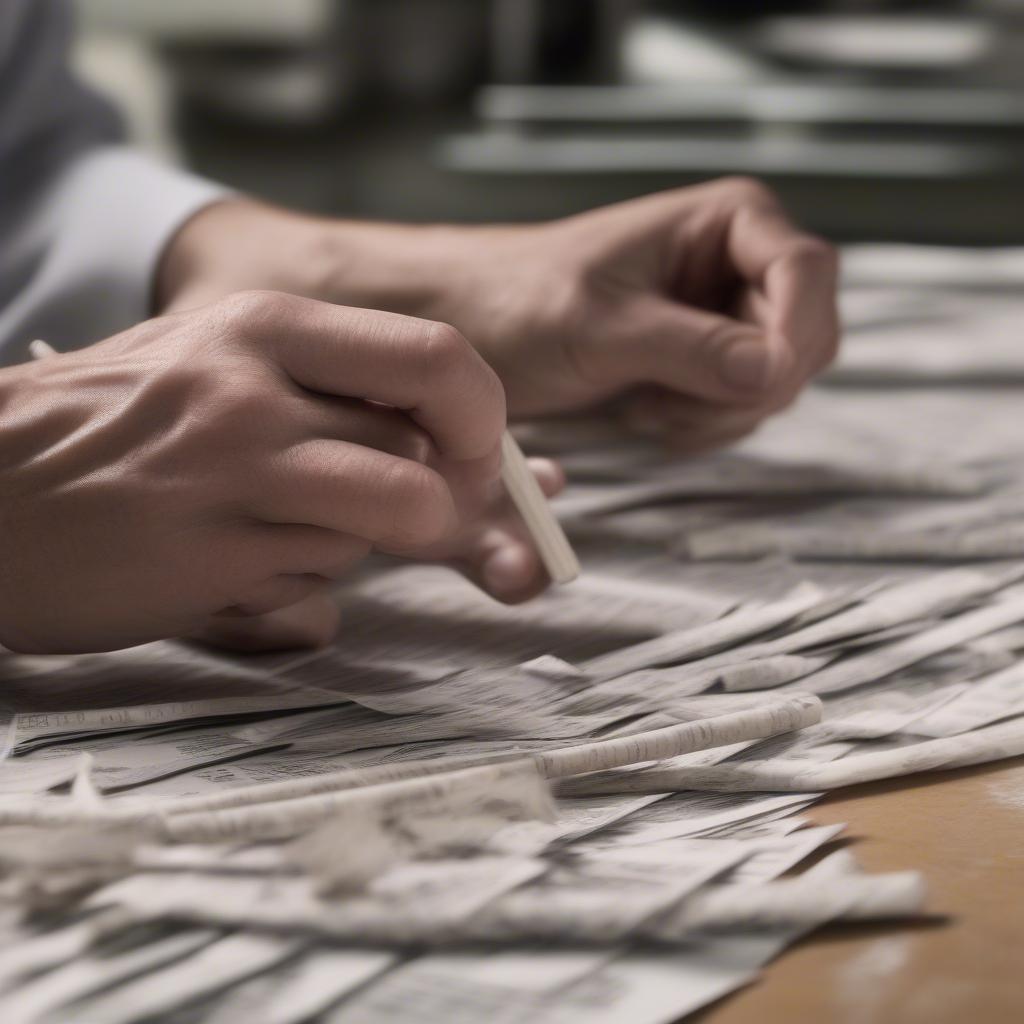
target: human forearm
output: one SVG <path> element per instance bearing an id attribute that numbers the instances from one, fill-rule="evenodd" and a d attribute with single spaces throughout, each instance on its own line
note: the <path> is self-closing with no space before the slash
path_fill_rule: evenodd
<path id="1" fill-rule="evenodd" d="M 556 320 L 574 299 L 570 281 L 532 271 L 532 262 L 546 225 L 528 227 L 400 224 L 314 217 L 274 207 L 250 199 L 233 197 L 202 210 L 179 229 L 166 250 L 154 282 L 157 312 L 192 308 L 244 287 L 272 288 L 353 307 L 381 309 L 448 323 L 462 331 L 512 389 L 509 412 L 515 416 L 586 404 L 590 397 L 588 389 L 568 402 L 559 381 L 549 394 L 543 383 L 536 387 L 528 367 L 524 367 L 515 338 L 538 344 L 537 320 Z M 552 331 L 552 347 L 560 344 Z"/>
<path id="2" fill-rule="evenodd" d="M 244 197 L 230 197 L 198 212 L 177 230 L 156 270 L 155 297 L 158 313 L 193 306 L 233 291 L 255 286 L 279 289 L 348 306 L 381 309 L 429 318 L 444 304 L 449 282 L 445 279 L 456 267 L 446 267 L 442 254 L 459 229 L 442 226 L 365 222 L 316 217 L 278 208 Z"/>
<path id="3" fill-rule="evenodd" d="M 631 425 L 692 451 L 730 441 L 790 402 L 834 354 L 837 337 L 834 257 L 828 245 L 795 229 L 769 191 L 752 181 L 727 180 L 646 197 L 548 223 L 516 226 L 414 226 L 321 219 L 276 210 L 248 200 L 225 203 L 199 214 L 178 233 L 161 267 L 157 294 L 170 309 L 201 302 L 242 287 L 272 287 L 341 304 L 386 309 L 455 325 L 495 369 L 504 384 L 510 416 L 525 416 L 582 409 L 611 400 Z"/>

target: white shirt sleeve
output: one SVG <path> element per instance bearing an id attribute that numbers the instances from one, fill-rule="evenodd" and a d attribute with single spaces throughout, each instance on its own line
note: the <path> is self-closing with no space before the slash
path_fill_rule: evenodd
<path id="1" fill-rule="evenodd" d="M 159 164 L 117 142 L 118 125 L 109 108 L 73 79 L 66 67 L 68 20 L 64 0 L 1 0 L 0 11 L 0 127 L 0 365 L 25 360 L 29 341 L 39 336 L 60 350 L 83 346 L 149 317 L 154 273 L 162 251 L 176 230 L 196 211 L 227 194 L 223 187 Z"/>

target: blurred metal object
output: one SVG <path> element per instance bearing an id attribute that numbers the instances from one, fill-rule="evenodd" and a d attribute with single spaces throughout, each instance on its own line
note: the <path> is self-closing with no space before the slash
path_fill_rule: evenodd
<path id="1" fill-rule="evenodd" d="M 967 67 L 984 60 L 993 50 L 996 40 L 996 28 L 991 22 L 978 17 L 924 11 L 916 13 L 843 15 L 787 16 L 766 19 L 755 28 L 756 45 L 763 51 L 774 56 L 818 66 L 829 63 L 834 66 L 879 69 L 893 68 L 905 70 Z"/>
<path id="2" fill-rule="evenodd" d="M 517 22 L 515 75 L 507 74 L 479 91 L 477 127 L 442 139 L 436 150 L 441 166 L 500 195 L 521 197 L 532 187 L 546 215 L 561 197 L 566 213 L 595 198 L 611 201 L 654 188 L 732 173 L 762 175 L 791 197 L 805 197 L 811 227 L 848 237 L 913 237 L 923 240 L 1008 239 L 1024 233 L 1024 214 L 1004 210 L 1024 170 L 1024 4 L 1003 5 L 998 16 L 985 0 L 913 4 L 891 0 L 786 0 L 721 4 L 712 0 L 592 0 L 592 10 L 616 15 L 599 46 L 618 57 L 600 62 L 605 72 L 559 73 L 537 57 L 543 41 L 535 35 L 533 62 L 525 35 L 542 30 L 538 16 Z M 513 0 L 494 0 L 511 11 Z"/>
<path id="3" fill-rule="evenodd" d="M 91 51 L 90 70 L 124 96 L 142 139 L 168 151 L 179 138 L 197 170 L 274 201 L 332 213 L 415 220 L 537 219 L 732 172 L 764 175 L 796 215 L 816 231 L 847 239 L 882 238 L 948 243 L 1011 242 L 1024 237 L 1024 207 L 1018 201 L 1024 166 L 1024 0 L 481 0 L 124 0 L 79 0 L 88 27 L 101 27 L 104 45 Z M 464 102 L 478 88 L 475 122 Z"/>
<path id="4" fill-rule="evenodd" d="M 475 109 L 487 123 L 511 125 L 678 123 L 684 121 L 721 123 L 730 122 L 825 125 L 834 123 L 1014 127 L 1024 127 L 1024 90 L 987 88 L 957 89 L 940 86 L 873 85 L 808 77 L 798 80 L 760 82 L 755 89 L 743 83 L 698 83 L 687 86 L 489 86 L 480 91 Z"/>
<path id="5" fill-rule="evenodd" d="M 489 22 L 489 8 L 475 0 L 351 0 L 352 14 L 347 27 L 352 35 L 350 44 L 358 63 L 358 77 L 369 92 L 415 103 L 432 102 L 458 94 L 463 95 L 483 77 L 486 64 Z"/>
<path id="6" fill-rule="evenodd" d="M 316 37 L 331 20 L 339 0 L 220 0 L 99 0 L 75 0 L 80 24 L 85 30 L 135 34 L 157 41 L 198 42 L 205 43 L 272 42 L 276 44 L 304 43 Z"/>
<path id="7" fill-rule="evenodd" d="M 537 41 L 541 34 L 543 0 L 493 0 L 491 18 L 491 53 L 492 73 L 496 81 L 506 83 L 523 83 L 535 80 L 538 69 L 538 50 Z"/>
<path id="8" fill-rule="evenodd" d="M 152 84 L 160 76 L 160 104 L 166 109 L 182 102 L 201 105 L 206 111 L 252 120 L 283 121 L 302 124 L 317 121 L 335 109 L 349 84 L 347 63 L 339 59 L 340 30 L 349 9 L 349 0 L 216 0 L 174 0 L 75 0 L 80 25 L 94 50 L 147 52 L 153 71 L 148 85 L 137 73 L 134 81 L 153 93 Z M 120 96 L 121 104 L 130 110 L 142 102 L 132 87 L 118 89 L 115 82 L 108 82 Z M 103 68 L 96 68 L 97 77 L 104 79 Z"/>
<path id="9" fill-rule="evenodd" d="M 735 39 L 730 39 L 705 24 L 691 24 L 681 20 L 655 16 L 646 16 L 634 20 L 623 32 L 620 42 L 620 73 L 624 83 L 681 83 L 754 82 L 770 73 L 770 66 Z"/>
<path id="10" fill-rule="evenodd" d="M 960 146 L 944 143 L 823 139 L 787 135 L 710 139 L 693 136 L 632 135 L 627 138 L 611 134 L 563 135 L 556 137 L 520 137 L 498 133 L 480 133 L 448 137 L 439 148 L 440 157 L 450 169 L 466 172 L 523 175 L 576 175 L 673 173 L 707 175 L 735 172 L 771 176 L 855 177 L 869 179 L 944 179 L 979 174 L 1010 167 L 1005 155 L 995 146 Z"/>
<path id="11" fill-rule="evenodd" d="M 175 0 L 77 0 L 83 26 L 90 35 L 128 39 L 161 55 L 169 81 L 192 117 L 217 116 L 250 124 L 313 127 L 330 120 L 363 95 L 423 103 L 463 93 L 482 78 L 487 49 L 488 7 L 475 0 L 238 0 Z"/>

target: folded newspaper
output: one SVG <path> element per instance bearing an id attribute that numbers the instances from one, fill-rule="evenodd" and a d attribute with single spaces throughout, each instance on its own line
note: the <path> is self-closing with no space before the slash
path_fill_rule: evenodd
<path id="1" fill-rule="evenodd" d="M 524 428 L 525 443 L 562 455 L 574 483 L 557 505 L 584 559 L 583 577 L 519 609 L 495 605 L 445 569 L 421 566 L 372 565 L 338 590 L 346 626 L 327 651 L 237 659 L 168 641 L 114 654 L 56 658 L 0 654 L 4 730 L 0 776 L 0 1021 L 200 1024 L 475 1024 L 484 1019 L 510 1024 L 669 1024 L 748 983 L 793 941 L 832 921 L 898 921 L 924 912 L 926 878 L 916 872 L 866 875 L 836 842 L 844 826 L 814 827 L 800 813 L 830 789 L 1024 754 L 1024 538 L 1024 445 L 1014 373 L 1023 364 L 1005 329 L 1024 315 L 1024 256 L 880 250 L 855 252 L 845 297 L 850 343 L 830 382 L 734 451 L 684 462 L 584 420 Z M 981 302 L 988 261 L 1002 275 Z"/>

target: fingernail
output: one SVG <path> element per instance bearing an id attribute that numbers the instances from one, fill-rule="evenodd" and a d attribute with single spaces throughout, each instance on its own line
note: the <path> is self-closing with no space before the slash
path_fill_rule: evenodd
<path id="1" fill-rule="evenodd" d="M 720 359 L 719 372 L 725 383 L 733 388 L 748 391 L 762 391 L 768 388 L 775 374 L 775 360 L 772 352 L 763 340 L 751 338 L 745 338 L 732 342 L 725 350 Z"/>

